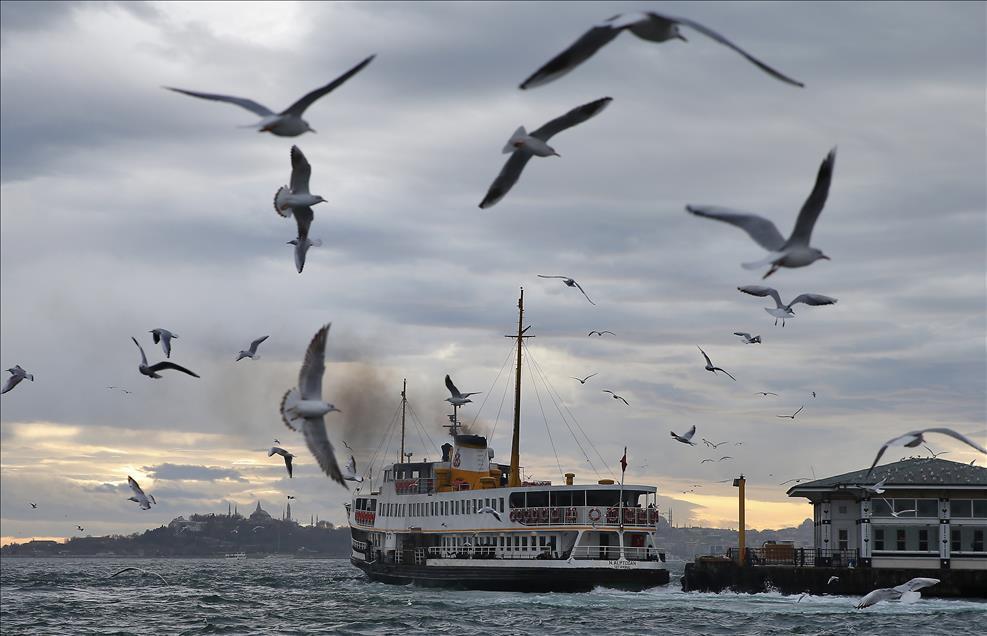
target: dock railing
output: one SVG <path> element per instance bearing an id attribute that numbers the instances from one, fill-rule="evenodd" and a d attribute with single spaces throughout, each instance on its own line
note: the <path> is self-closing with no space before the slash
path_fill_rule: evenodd
<path id="1" fill-rule="evenodd" d="M 552 506 L 550 507 L 535 507 L 511 508 L 509 515 L 510 521 L 529 526 L 549 526 L 590 525 L 607 527 L 620 526 L 621 509 L 617 507 L 595 506 Z M 657 509 L 628 507 L 623 509 L 623 526 L 654 527 L 659 517 Z"/>
<path id="2" fill-rule="evenodd" d="M 753 566 L 770 565 L 784 565 L 798 567 L 855 567 L 859 560 L 859 554 L 857 550 L 839 550 L 804 548 L 785 545 L 775 545 L 759 548 L 746 548 L 744 561 L 745 565 Z M 730 548 L 727 553 L 730 559 L 737 560 L 738 554 L 737 548 Z"/>

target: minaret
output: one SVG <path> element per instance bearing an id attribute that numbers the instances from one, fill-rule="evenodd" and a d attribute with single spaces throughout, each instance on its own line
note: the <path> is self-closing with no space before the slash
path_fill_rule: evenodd
<path id="1" fill-rule="evenodd" d="M 291 521 L 291 513 L 290 502 L 287 503 L 286 519 L 287 521 Z"/>

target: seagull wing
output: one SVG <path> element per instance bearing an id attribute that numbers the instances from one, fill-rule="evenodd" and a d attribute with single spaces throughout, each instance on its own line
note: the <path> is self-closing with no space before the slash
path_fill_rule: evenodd
<path id="1" fill-rule="evenodd" d="M 731 374 L 725 370 L 719 367 L 714 367 L 714 371 L 718 370 L 719 371 L 725 374 L 733 380 L 736 381 L 736 378 Z"/>
<path id="2" fill-rule="evenodd" d="M 819 169 L 814 187 L 804 204 L 799 214 L 791 235 L 785 246 L 798 245 L 808 246 L 813 228 L 826 202 L 832 179 L 836 153 L 836 148 L 833 148 L 823 161 Z"/>
<path id="3" fill-rule="evenodd" d="M 357 474 L 357 470 L 356 465 L 355 458 L 352 454 L 349 461 L 346 466 L 346 469 L 349 474 L 356 476 Z"/>
<path id="4" fill-rule="evenodd" d="M 148 367 L 148 371 L 152 373 L 168 369 L 179 371 L 194 377 L 199 378 L 200 376 L 194 372 L 182 366 L 170 361 L 162 361 Z"/>
<path id="5" fill-rule="evenodd" d="M 293 215 L 296 221 L 298 236 L 299 246 L 305 242 L 308 238 L 310 228 L 311 224 L 314 219 L 314 213 L 311 207 L 306 206 L 302 207 L 293 208 Z"/>
<path id="6" fill-rule="evenodd" d="M 575 285 L 583 294 L 586 298 L 591 304 L 595 305 L 595 303 L 591 300 L 583 289 L 579 284 L 578 282 L 573 281 Z"/>
<path id="7" fill-rule="evenodd" d="M 883 601 L 896 599 L 900 597 L 901 593 L 892 588 L 880 588 L 869 593 L 860 600 L 856 606 L 857 609 L 865 608 Z"/>
<path id="8" fill-rule="evenodd" d="M 594 373 L 587 376 L 583 380 L 584 382 L 594 376 L 598 375 L 598 371 L 597 373 Z"/>
<path id="9" fill-rule="evenodd" d="M 108 578 L 112 578 L 129 571 L 137 571 L 144 572 L 140 569 L 132 566 L 131 567 L 127 567 L 120 570 L 109 576 Z"/>
<path id="10" fill-rule="evenodd" d="M 734 332 L 733 331 L 734 335 L 740 336 L 746 339 L 751 339 L 752 337 L 750 333 L 744 332 Z"/>
<path id="11" fill-rule="evenodd" d="M 335 458 L 333 447 L 327 435 L 323 417 L 316 418 L 306 418 L 303 425 L 303 433 L 307 446 L 317 461 L 323 472 L 335 481 L 346 487 L 345 481 Z"/>
<path id="12" fill-rule="evenodd" d="M 257 339 L 252 342 L 249 348 L 249 352 L 252 354 L 256 354 L 259 345 L 269 338 L 269 335 L 266 335 Z"/>
<path id="13" fill-rule="evenodd" d="M 290 153 L 292 171 L 290 181 L 290 187 L 293 194 L 305 194 L 309 193 L 309 184 L 311 172 L 311 166 L 302 152 L 296 145 L 292 145 Z"/>
<path id="14" fill-rule="evenodd" d="M 707 354 L 699 347 L 699 349 L 705 359 L 707 365 L 711 367 L 713 366 L 711 361 Z"/>
<path id="15" fill-rule="evenodd" d="M 655 18 L 666 20 L 670 20 L 691 28 L 701 33 L 738 53 L 765 72 L 779 80 L 792 85 L 800 87 L 804 87 L 803 83 L 785 75 L 756 58 L 739 47 L 720 34 L 701 24 L 685 18 L 666 16 L 653 12 L 648 12 L 649 15 Z"/>
<path id="16" fill-rule="evenodd" d="M 602 112 L 611 101 L 612 97 L 605 97 L 574 108 L 563 115 L 548 122 L 531 133 L 531 136 L 546 142 L 553 136 L 562 131 L 582 123 Z"/>
<path id="17" fill-rule="evenodd" d="M 570 278 L 568 276 L 560 275 L 536 275 L 539 277 L 549 279 L 563 279 L 565 280 Z"/>
<path id="18" fill-rule="evenodd" d="M 614 332 L 610 331 L 604 331 L 600 333 L 602 334 L 600 335 L 607 334 L 608 334 L 616 336 L 616 335 Z"/>
<path id="19" fill-rule="evenodd" d="M 682 435 L 682 437 L 686 439 L 691 441 L 692 438 L 696 432 L 696 427 L 694 424 L 687 432 Z"/>
<path id="20" fill-rule="evenodd" d="M 779 293 L 774 289 L 769 287 L 756 285 L 749 285 L 747 286 L 741 286 L 737 288 L 740 292 L 759 297 L 767 297 L 769 296 L 775 300 L 777 308 L 782 309 L 786 307 L 782 302 Z"/>
<path id="21" fill-rule="evenodd" d="M 292 462 L 293 456 L 289 453 L 282 453 L 288 474 L 290 479 L 293 477 L 293 471 Z"/>
<path id="22" fill-rule="evenodd" d="M 625 405 L 629 405 L 629 402 L 624 398 L 620 396 L 614 396 L 616 397 L 625 403 Z"/>
<path id="23" fill-rule="evenodd" d="M 325 369 L 325 353 L 327 336 L 331 323 L 323 326 L 315 335 L 309 345 L 299 373 L 298 387 L 303 400 L 322 400 L 322 381 Z M 306 419 L 306 430 L 310 428 Z M 306 431 L 306 438 L 308 441 L 309 435 Z"/>
<path id="24" fill-rule="evenodd" d="M 595 26 L 586 32 L 570 46 L 541 67 L 525 80 L 518 88 L 523 89 L 533 88 L 550 82 L 563 76 L 591 57 L 600 49 L 619 35 L 623 28 L 615 28 L 609 24 Z"/>
<path id="25" fill-rule="evenodd" d="M 141 355 L 141 366 L 147 366 L 147 359 L 145 354 L 140 344 L 136 339 L 132 337 L 132 339 L 139 350 Z M 10 389 L 5 389 L 8 390 Z"/>
<path id="26" fill-rule="evenodd" d="M 877 464 L 884 453 L 887 449 L 890 443 L 890 442 L 882 446 L 878 452 L 866 476 L 868 476 L 872 473 L 874 468 Z"/>
<path id="27" fill-rule="evenodd" d="M 818 306 L 835 304 L 839 301 L 834 298 L 819 294 L 805 293 L 798 296 L 789 303 L 787 307 L 790 308 L 795 304 L 802 303 L 813 306 Z"/>
<path id="28" fill-rule="evenodd" d="M 904 593 L 907 592 L 912 592 L 938 584 L 941 579 L 919 577 L 918 578 L 914 578 L 901 585 L 891 588 L 896 591 Z"/>
<path id="29" fill-rule="evenodd" d="M 376 55 L 371 55 L 336 79 L 324 86 L 312 91 L 301 98 L 282 112 L 281 115 L 290 115 L 300 117 L 309 106 L 317 100 L 335 89 L 359 72 L 373 60 Z"/>
<path id="30" fill-rule="evenodd" d="M 142 489 L 139 485 L 137 481 L 130 476 L 128 476 L 128 484 L 129 486 L 138 498 L 146 498 L 146 496 Z"/>
<path id="31" fill-rule="evenodd" d="M 758 245 L 771 252 L 777 252 L 784 246 L 785 240 L 773 222 L 761 216 L 749 213 L 736 211 L 724 207 L 716 206 L 687 205 L 686 210 L 694 215 L 721 221 L 735 226 L 745 231 Z"/>
<path id="32" fill-rule="evenodd" d="M 7 380 L 2 389 L 0 393 L 1 394 L 8 392 L 14 388 L 17 384 L 21 382 L 23 378 L 21 376 L 11 375 Z"/>
<path id="33" fill-rule="evenodd" d="M 461 397 L 461 394 L 451 379 L 450 375 L 447 374 L 445 377 L 445 384 L 447 388 L 450 392 L 453 397 Z"/>
<path id="34" fill-rule="evenodd" d="M 933 428 L 923 429 L 922 433 L 930 432 L 944 434 L 952 437 L 974 448 L 980 452 L 987 454 L 987 448 L 985 448 L 969 438 L 951 429 L 938 427 L 939 428 Z"/>
<path id="35" fill-rule="evenodd" d="M 513 152 L 504 165 L 502 169 L 489 188 L 484 198 L 479 205 L 482 210 L 491 207 L 501 200 L 517 182 L 525 166 L 533 155 L 530 151 L 524 148 L 519 148 Z"/>
<path id="36" fill-rule="evenodd" d="M 192 91 L 170 87 L 163 87 L 169 90 L 191 96 L 204 99 L 229 103 L 239 106 L 262 117 L 267 117 L 275 114 L 268 108 L 252 100 L 245 98 L 216 94 L 205 93 Z"/>

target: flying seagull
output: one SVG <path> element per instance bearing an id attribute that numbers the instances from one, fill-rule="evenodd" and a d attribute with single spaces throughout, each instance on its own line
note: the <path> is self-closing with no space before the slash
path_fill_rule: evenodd
<path id="1" fill-rule="evenodd" d="M 23 368 L 16 364 L 15 366 L 6 370 L 12 375 L 7 380 L 0 392 L 0 394 L 7 393 L 23 380 L 27 379 L 33 382 L 34 378 L 33 374 L 27 373 Z"/>
<path id="2" fill-rule="evenodd" d="M 106 388 L 109 390 L 119 390 L 126 394 L 130 394 L 133 392 L 122 387 L 116 386 L 107 386 Z"/>
<path id="3" fill-rule="evenodd" d="M 770 75 L 784 82 L 800 87 L 804 84 L 783 74 L 757 59 L 718 33 L 692 20 L 647 11 L 616 15 L 591 28 L 567 49 L 553 58 L 520 84 L 521 89 L 533 88 L 550 82 L 568 73 L 591 57 L 604 46 L 614 39 L 624 30 L 628 30 L 640 39 L 658 43 L 676 39 L 687 41 L 680 31 L 681 26 L 689 27 L 738 53 Z"/>
<path id="4" fill-rule="evenodd" d="M 244 358 L 249 358 L 255 360 L 261 358 L 257 353 L 258 346 L 270 337 L 266 335 L 253 341 L 252 342 L 247 350 L 241 350 L 236 359 L 236 362 Z"/>
<path id="5" fill-rule="evenodd" d="M 452 381 L 448 373 L 445 377 L 445 385 L 452 395 L 445 400 L 456 406 L 462 406 L 473 401 L 468 399 L 470 395 L 479 394 L 482 392 L 477 392 L 461 393 Z"/>
<path id="6" fill-rule="evenodd" d="M 562 281 L 566 286 L 578 288 L 579 290 L 591 304 L 596 305 L 588 296 L 581 286 L 572 278 L 561 275 L 540 275 L 539 273 L 538 277 L 549 279 L 552 278 L 562 279 Z"/>
<path id="7" fill-rule="evenodd" d="M 934 459 L 944 454 L 949 454 L 949 452 L 947 451 L 937 453 L 935 452 L 930 448 L 926 445 L 923 445 L 924 448 L 929 451 L 930 455 L 931 455 L 930 459 Z"/>
<path id="8" fill-rule="evenodd" d="M 311 173 L 311 166 L 300 149 L 293 145 L 290 152 L 292 170 L 289 186 L 281 186 L 277 191 L 274 198 L 274 208 L 277 214 L 283 217 L 294 216 L 297 228 L 297 237 L 287 243 L 295 246 L 295 267 L 300 274 L 303 270 L 307 252 L 310 247 L 323 245 L 321 239 L 309 239 L 309 230 L 315 215 L 311 206 L 328 201 L 321 196 L 309 193 L 309 184 Z"/>
<path id="9" fill-rule="evenodd" d="M 707 458 L 708 459 L 704 459 L 699 463 L 703 464 L 709 462 L 714 462 L 715 460 Z"/>
<path id="10" fill-rule="evenodd" d="M 862 598 L 855 607 L 859 609 L 865 608 L 883 601 L 894 600 L 899 600 L 908 603 L 917 601 L 921 596 L 920 589 L 938 584 L 941 580 L 933 578 L 920 578 L 914 578 L 903 584 L 892 588 L 882 588 L 874 590 Z"/>
<path id="11" fill-rule="evenodd" d="M 142 348 L 136 339 L 132 337 L 132 339 L 139 349 L 141 356 L 141 362 L 139 366 L 139 372 L 144 375 L 150 378 L 160 379 L 162 377 L 158 372 L 163 370 L 170 369 L 182 372 L 194 377 L 199 378 L 200 376 L 188 369 L 170 361 L 162 361 L 149 366 L 144 352 Z"/>
<path id="12" fill-rule="evenodd" d="M 135 494 L 127 499 L 139 504 L 140 509 L 145 510 L 149 510 L 152 504 L 156 504 L 153 495 L 146 495 L 136 480 L 135 480 L 130 476 L 128 476 L 128 485 Z"/>
<path id="13" fill-rule="evenodd" d="M 493 508 L 489 506 L 485 506 L 477 510 L 477 514 L 489 514 L 493 515 L 498 522 L 502 522 L 502 518 L 499 512 Z"/>
<path id="14" fill-rule="evenodd" d="M 812 478 L 797 478 L 788 480 L 785 481 L 780 483 L 779 485 L 784 485 L 788 483 L 792 483 L 793 482 L 797 484 L 801 482 L 802 481 L 808 481 Z"/>
<path id="15" fill-rule="evenodd" d="M 603 392 L 606 392 L 611 394 L 613 398 L 619 400 L 624 401 L 625 405 L 629 405 L 629 403 L 626 399 L 610 390 L 603 390 Z"/>
<path id="16" fill-rule="evenodd" d="M 598 375 L 598 373 L 593 373 L 581 379 L 573 376 L 570 376 L 571 379 L 575 379 L 581 383 L 581 384 L 585 384 L 588 379 L 595 376 L 596 375 Z"/>
<path id="17" fill-rule="evenodd" d="M 601 337 L 605 334 L 608 334 L 616 336 L 614 332 L 606 330 L 604 331 L 595 331 L 595 330 L 590 332 L 586 335 L 591 336 L 596 335 Z"/>
<path id="18" fill-rule="evenodd" d="M 745 332 L 734 332 L 734 335 L 740 336 L 744 341 L 745 344 L 757 344 L 762 342 L 760 335 L 753 336 L 749 333 Z"/>
<path id="19" fill-rule="evenodd" d="M 81 525 L 77 525 L 77 530 L 81 532 L 84 532 L 84 528 L 81 527 Z"/>
<path id="20" fill-rule="evenodd" d="M 882 499 L 888 507 L 891 515 L 895 518 L 897 518 L 904 514 L 911 512 L 916 512 L 916 509 L 912 509 L 897 511 L 894 510 L 894 507 L 891 502 L 886 499 L 882 497 Z M 881 492 L 884 493 L 883 489 Z"/>
<path id="21" fill-rule="evenodd" d="M 763 397 L 765 397 L 769 395 L 778 396 L 778 394 L 773 392 L 759 392 L 754 395 L 760 395 Z"/>
<path id="22" fill-rule="evenodd" d="M 837 581 L 839 581 L 839 576 L 830 576 L 828 580 L 827 581 L 826 585 L 829 585 Z"/>
<path id="23" fill-rule="evenodd" d="M 687 205 L 686 210 L 695 215 L 725 222 L 737 226 L 749 234 L 751 238 L 771 254 L 759 261 L 743 264 L 743 268 L 753 270 L 770 264 L 770 268 L 763 278 L 767 278 L 780 267 L 795 268 L 807 266 L 820 259 L 831 260 L 819 250 L 810 246 L 812 230 L 825 204 L 831 183 L 837 148 L 833 148 L 821 164 L 813 190 L 803 205 L 791 234 L 787 240 L 782 236 L 773 222 L 760 216 L 716 206 Z"/>
<path id="24" fill-rule="evenodd" d="M 681 436 L 671 431 L 671 437 L 673 437 L 676 441 L 694 446 L 697 445 L 691 441 L 696 431 L 696 427 L 694 424 L 688 431 Z"/>
<path id="25" fill-rule="evenodd" d="M 142 580 L 144 576 L 156 576 L 162 583 L 167 584 L 167 581 L 162 576 L 157 573 L 140 568 L 130 566 L 122 569 L 106 578 L 113 578 L 123 573 L 130 571 L 135 571 L 140 573 Z"/>
<path id="26" fill-rule="evenodd" d="M 479 207 L 485 209 L 493 206 L 503 198 L 518 180 L 525 166 L 532 156 L 546 157 L 551 156 L 561 156 L 546 142 L 558 133 L 582 123 L 598 114 L 613 100 L 608 96 L 577 107 L 528 134 L 522 125 L 512 135 L 502 150 L 503 154 L 511 155 L 490 187 Z"/>
<path id="27" fill-rule="evenodd" d="M 729 459 L 733 459 L 733 457 L 731 456 L 723 456 L 718 460 L 716 461 L 721 461 Z"/>
<path id="28" fill-rule="evenodd" d="M 291 479 L 293 475 L 292 460 L 295 456 L 284 449 L 277 446 L 271 447 L 268 452 L 268 458 L 276 454 L 277 454 L 283 457 L 287 471 Z"/>
<path id="29" fill-rule="evenodd" d="M 781 418 L 789 418 L 793 420 L 794 420 L 796 415 L 804 409 L 804 403 L 796 412 L 791 415 L 776 415 L 776 417 Z"/>
<path id="30" fill-rule="evenodd" d="M 343 469 L 343 476 L 345 480 L 350 481 L 358 482 L 362 483 L 365 479 L 357 473 L 355 458 L 352 454 L 349 461 Z"/>
<path id="31" fill-rule="evenodd" d="M 29 502 L 30 505 L 32 509 L 37 509 L 37 504 L 32 502 Z"/>
<path id="32" fill-rule="evenodd" d="M 727 441 L 716 443 L 711 442 L 711 441 L 704 438 L 702 438 L 702 441 L 708 446 L 715 449 L 716 448 L 720 445 L 722 445 L 728 443 Z"/>
<path id="33" fill-rule="evenodd" d="M 884 478 L 877 483 L 873 485 L 867 485 L 863 486 L 863 490 L 873 493 L 878 494 L 883 494 L 885 491 L 884 487 L 887 478 Z"/>
<path id="34" fill-rule="evenodd" d="M 867 474 L 869 476 L 888 447 L 895 447 L 900 446 L 905 447 L 914 448 L 924 443 L 924 433 L 938 433 L 950 436 L 972 447 L 982 453 L 987 454 L 987 448 L 985 448 L 969 438 L 949 428 L 938 427 L 930 428 L 913 431 L 887 441 L 879 450 L 872 465 Z"/>
<path id="35" fill-rule="evenodd" d="M 707 354 L 699 346 L 699 349 L 706 361 L 705 370 L 715 373 L 717 371 L 721 371 L 733 380 L 736 381 L 736 378 L 722 368 L 714 366 L 711 361 Z"/>
<path id="36" fill-rule="evenodd" d="M 836 304 L 837 299 L 819 294 L 811 293 L 804 293 L 799 295 L 787 305 L 783 303 L 777 290 L 769 287 L 754 285 L 737 287 L 740 292 L 759 297 L 772 297 L 776 303 L 776 308 L 764 308 L 764 310 L 775 318 L 775 327 L 780 319 L 784 328 L 786 320 L 794 318 L 795 314 L 791 307 L 796 304 L 803 303 L 812 306 L 820 306 Z"/>
<path id="37" fill-rule="evenodd" d="M 178 335 L 173 333 L 168 330 L 160 328 L 156 328 L 150 331 L 152 335 L 152 339 L 155 344 L 160 343 L 163 351 L 166 355 L 166 358 L 170 358 L 171 346 L 171 339 L 178 339 Z"/>
<path id="38" fill-rule="evenodd" d="M 290 500 L 296 499 L 296 497 L 295 496 L 287 495 L 287 499 Z"/>
<path id="39" fill-rule="evenodd" d="M 302 117 L 306 109 L 317 100 L 335 89 L 359 72 L 373 60 L 375 56 L 371 55 L 341 76 L 324 86 L 310 92 L 280 113 L 275 113 L 266 107 L 250 99 L 216 94 L 204 93 L 169 87 L 163 88 L 187 95 L 204 99 L 230 103 L 241 107 L 262 117 L 261 122 L 247 127 L 256 127 L 259 132 L 270 132 L 276 136 L 293 137 L 309 132 L 316 132 Z"/>
<path id="40" fill-rule="evenodd" d="M 336 460 L 332 445 L 327 435 L 324 418 L 327 413 L 340 410 L 322 399 L 322 381 L 325 369 L 325 352 L 327 335 L 331 324 L 325 324 L 315 335 L 309 345 L 299 373 L 298 386 L 285 393 L 280 406 L 283 421 L 288 428 L 297 431 L 301 425 L 307 446 L 326 475 L 342 485 L 346 485 Z"/>

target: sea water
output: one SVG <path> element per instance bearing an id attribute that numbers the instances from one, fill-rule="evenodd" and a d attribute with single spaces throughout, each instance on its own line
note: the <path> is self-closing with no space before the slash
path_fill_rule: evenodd
<path id="1" fill-rule="evenodd" d="M 951 636 L 983 634 L 987 621 L 987 601 L 923 599 L 913 604 L 886 602 L 860 611 L 853 608 L 857 598 L 840 596 L 785 596 L 772 592 L 753 594 L 682 593 L 678 582 L 685 565 L 670 562 L 671 584 L 638 593 L 600 588 L 588 593 L 515 593 L 447 590 L 372 583 L 346 560 L 272 557 L 255 559 L 29 559 L 7 558 L 0 561 L 0 631 L 5 634 L 373 634 L 405 636 L 416 634 L 485 635 L 684 635 L 793 634 L 875 636 L 947 634 Z M 112 579 L 108 576 L 129 565 L 151 570 L 166 578 L 167 583 L 129 571 Z"/>

